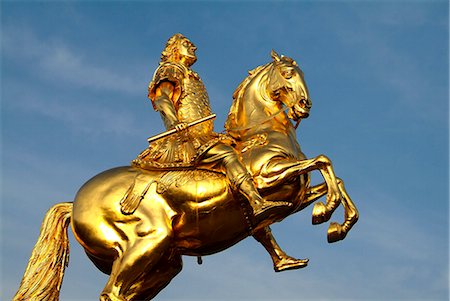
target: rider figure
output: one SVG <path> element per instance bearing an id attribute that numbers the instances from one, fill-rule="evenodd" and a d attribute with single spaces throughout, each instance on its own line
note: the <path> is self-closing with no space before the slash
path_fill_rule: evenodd
<path id="1" fill-rule="evenodd" d="M 181 34 L 175 34 L 168 41 L 161 57 L 161 61 L 149 85 L 148 96 L 151 100 L 155 110 L 160 112 L 166 129 L 176 128 L 177 134 L 159 140 L 150 144 L 149 148 L 143 151 L 131 164 L 145 169 L 160 168 L 169 169 L 179 167 L 205 167 L 224 172 L 231 184 L 232 189 L 239 192 L 247 199 L 253 210 L 253 214 L 257 215 L 269 209 L 286 205 L 286 202 L 270 202 L 261 197 L 250 174 L 241 161 L 236 151 L 232 146 L 233 142 L 230 137 L 213 132 L 213 124 L 211 120 L 196 125 L 188 129 L 186 124 L 212 114 L 208 96 L 204 85 L 198 74 L 190 68 L 197 60 L 195 53 L 196 47 L 192 42 Z"/>

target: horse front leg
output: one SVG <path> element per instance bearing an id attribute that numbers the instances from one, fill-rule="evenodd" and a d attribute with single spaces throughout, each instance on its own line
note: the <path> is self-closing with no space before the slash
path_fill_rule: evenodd
<path id="1" fill-rule="evenodd" d="M 319 170 L 324 178 L 327 188 L 327 199 L 326 204 L 320 203 L 316 203 L 314 207 L 312 220 L 313 224 L 319 224 L 328 221 L 334 211 L 338 206 L 342 200 L 342 196 L 338 186 L 337 180 L 330 159 L 322 154 L 312 159 L 300 160 L 287 159 L 283 158 L 278 160 L 274 159 L 263 166 L 260 173 L 255 179 L 258 185 L 258 188 L 263 188 L 275 185 L 286 180 L 287 179 L 308 173 L 314 170 Z"/>
<path id="2" fill-rule="evenodd" d="M 357 209 L 347 192 L 345 188 L 343 180 L 337 178 L 338 187 L 343 197 L 341 201 L 344 208 L 344 221 L 341 225 L 335 222 L 330 223 L 328 230 L 327 237 L 328 242 L 331 243 L 344 239 L 349 231 L 357 221 L 359 217 L 359 214 Z M 328 189 L 326 183 L 322 183 L 315 186 L 310 187 L 306 193 L 305 199 L 302 203 L 298 210 L 299 211 L 305 208 L 327 193 Z"/>
<path id="3" fill-rule="evenodd" d="M 358 220 L 359 218 L 359 213 L 356 207 L 347 192 L 344 186 L 344 182 L 338 178 L 338 185 L 343 197 L 342 202 L 344 209 L 344 220 L 343 224 L 339 224 L 334 222 L 330 223 L 327 237 L 329 243 L 335 242 L 344 239 L 349 231 Z"/>
<path id="4" fill-rule="evenodd" d="M 265 227 L 261 229 L 254 232 L 253 236 L 256 240 L 262 244 L 272 258 L 274 268 L 275 272 L 279 272 L 287 270 L 296 269 L 302 268 L 307 266 L 309 259 L 297 259 L 290 256 L 285 253 L 280 247 L 273 236 L 270 227 Z"/>

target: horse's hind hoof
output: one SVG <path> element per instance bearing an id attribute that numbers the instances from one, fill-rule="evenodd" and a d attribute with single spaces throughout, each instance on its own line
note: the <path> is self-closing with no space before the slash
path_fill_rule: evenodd
<path id="1" fill-rule="evenodd" d="M 346 235 L 346 233 L 342 231 L 342 227 L 340 224 L 333 222 L 329 225 L 327 236 L 328 243 L 333 243 L 344 239 Z"/>
<path id="2" fill-rule="evenodd" d="M 312 224 L 314 224 L 314 225 L 323 223 L 329 220 L 330 217 L 328 213 L 327 215 L 327 211 L 326 206 L 322 203 L 320 202 L 315 204 L 313 209 L 312 216 Z"/>

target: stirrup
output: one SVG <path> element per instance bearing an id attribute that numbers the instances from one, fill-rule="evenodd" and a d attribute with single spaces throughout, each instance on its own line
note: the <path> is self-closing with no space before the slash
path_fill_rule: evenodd
<path id="1" fill-rule="evenodd" d="M 260 207 L 253 211 L 254 216 L 255 216 L 259 215 L 267 211 L 275 208 L 287 206 L 288 207 L 292 206 L 292 204 L 288 202 L 278 201 L 264 201 L 263 203 L 258 206 Z"/>

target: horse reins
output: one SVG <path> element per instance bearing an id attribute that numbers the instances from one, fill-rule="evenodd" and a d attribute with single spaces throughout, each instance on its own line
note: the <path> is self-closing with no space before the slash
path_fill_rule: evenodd
<path id="1" fill-rule="evenodd" d="M 291 109 L 294 105 L 292 106 L 283 108 L 277 111 L 273 114 L 264 119 L 247 126 L 243 127 L 236 127 L 228 129 L 228 131 L 241 131 L 250 129 L 260 124 L 265 123 L 276 117 L 279 114 L 284 111 L 288 109 Z M 294 127 L 296 130 L 299 125 L 301 120 L 301 119 L 298 119 Z"/>

